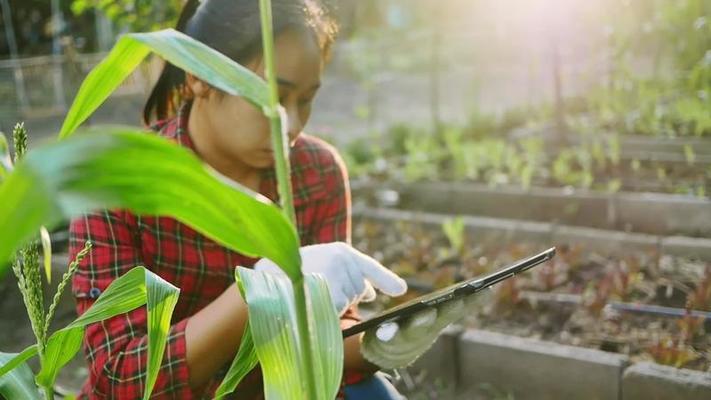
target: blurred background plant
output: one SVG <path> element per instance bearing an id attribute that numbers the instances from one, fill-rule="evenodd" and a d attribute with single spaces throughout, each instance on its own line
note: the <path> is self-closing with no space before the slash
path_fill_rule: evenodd
<path id="1" fill-rule="evenodd" d="M 176 0 L 151 1 L 147 0 L 114 0 L 110 1 L 102 0 L 72 0 L 70 8 L 74 16 L 80 16 L 86 13 L 93 13 L 98 16 L 105 15 L 115 26 L 125 27 L 132 31 L 150 31 L 174 26 L 177 20 L 182 1 Z"/>

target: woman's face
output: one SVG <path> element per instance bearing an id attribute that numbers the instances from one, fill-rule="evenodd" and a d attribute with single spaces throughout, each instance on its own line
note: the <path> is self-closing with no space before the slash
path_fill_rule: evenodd
<path id="1" fill-rule="evenodd" d="M 195 95 L 190 115 L 189 128 L 198 152 L 206 161 L 223 174 L 234 175 L 268 167 L 273 164 L 273 153 L 271 143 L 269 122 L 260 109 L 240 97 L 218 93 L 203 82 L 189 75 L 186 83 Z M 288 116 L 288 130 L 290 145 L 294 142 L 307 122 L 311 112 L 312 101 L 319 87 L 323 63 L 321 51 L 314 37 L 310 34 L 294 31 L 288 31 L 279 35 L 275 40 L 275 55 L 280 101 Z M 245 65 L 264 79 L 265 73 L 265 65 L 261 56 Z"/>

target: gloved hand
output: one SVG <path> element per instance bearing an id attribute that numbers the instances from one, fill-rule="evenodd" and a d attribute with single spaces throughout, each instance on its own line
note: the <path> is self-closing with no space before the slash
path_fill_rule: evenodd
<path id="1" fill-rule="evenodd" d="M 404 294 L 407 290 L 406 282 L 374 259 L 362 253 L 345 243 L 341 242 L 325 243 L 301 247 L 302 270 L 303 274 L 312 273 L 319 273 L 326 279 L 331 297 L 338 314 L 342 315 L 350 306 L 361 301 L 372 301 L 375 297 L 374 287 L 392 297 Z M 285 273 L 269 259 L 262 258 L 254 266 L 254 270 L 280 274 Z"/>
<path id="2" fill-rule="evenodd" d="M 385 323 L 376 328 L 366 331 L 361 347 L 361 352 L 367 360 L 383 369 L 393 369 L 407 366 L 428 350 L 447 326 L 469 315 L 475 314 L 477 309 L 482 306 L 489 300 L 492 291 L 488 290 L 474 295 L 444 303 L 438 306 L 425 309 L 404 321 Z"/>

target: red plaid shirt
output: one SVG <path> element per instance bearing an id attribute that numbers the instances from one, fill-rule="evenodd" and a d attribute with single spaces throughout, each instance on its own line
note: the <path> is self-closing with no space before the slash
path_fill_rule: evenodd
<path id="1" fill-rule="evenodd" d="M 175 310 L 164 357 L 153 393 L 153 398 L 174 399 L 210 398 L 221 381 L 228 366 L 215 376 L 205 393 L 193 394 L 188 384 L 189 371 L 186 361 L 186 344 L 184 334 L 188 318 L 217 298 L 233 281 L 234 266 L 252 266 L 256 260 L 231 251 L 172 218 L 135 215 L 122 209 L 89 214 L 71 223 L 70 260 L 82 247 L 87 239 L 93 243 L 92 251 L 81 264 L 72 281 L 79 316 L 86 311 L 113 280 L 138 265 L 143 265 L 182 290 Z M 291 151 L 292 177 L 299 236 L 303 245 L 339 241 L 350 241 L 350 194 L 346 170 L 335 149 L 319 139 L 302 134 Z M 101 399 L 106 398 L 141 399 L 144 385 L 147 343 L 145 306 L 131 312 L 87 327 L 84 340 L 85 353 L 89 363 L 89 377 L 82 390 L 81 398 Z M 155 128 L 163 136 L 194 150 L 187 128 L 188 104 L 180 110 L 175 118 L 159 123 Z M 261 379 L 258 372 L 247 377 L 235 392 L 237 398 L 253 399 L 262 397 Z M 260 192 L 273 200 L 277 199 L 274 169 L 263 170 Z M 357 319 L 356 312 L 350 312 L 344 318 Z"/>

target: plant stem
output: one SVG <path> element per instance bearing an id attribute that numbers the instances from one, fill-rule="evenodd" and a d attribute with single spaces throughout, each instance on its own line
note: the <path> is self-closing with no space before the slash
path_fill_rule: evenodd
<path id="1" fill-rule="evenodd" d="M 58 287 L 45 318 L 44 332 L 45 334 L 45 341 L 53 318 L 61 296 L 67 284 L 76 271 L 79 264 L 92 248 L 92 244 L 90 241 L 86 241 L 83 249 L 76 255 L 74 260 L 70 264 L 67 271 L 66 271 L 58 285 Z"/>
<path id="2" fill-rule="evenodd" d="M 270 120 L 272 145 L 274 150 L 275 166 L 280 204 L 287 218 L 296 226 L 296 221 L 292 198 L 292 188 L 291 184 L 288 140 L 285 140 L 286 132 L 283 128 L 287 126 L 286 116 L 280 109 L 274 54 L 274 42 L 272 28 L 271 0 L 260 0 L 260 12 L 263 42 L 263 55 L 265 63 L 265 73 L 269 90 L 269 97 L 270 109 L 266 110 L 267 116 Z"/>
<path id="3" fill-rule="evenodd" d="M 287 126 L 286 115 L 279 104 L 274 55 L 274 42 L 272 26 L 271 0 L 260 0 L 260 17 L 262 30 L 263 48 L 263 55 L 265 62 L 265 70 L 269 91 L 270 107 L 265 112 L 270 121 L 272 143 L 274 154 L 279 196 L 282 210 L 295 229 L 297 223 L 293 206 L 288 142 L 285 138 L 287 134 L 283 127 Z M 306 398 L 311 399 L 319 398 L 316 387 L 313 353 L 311 346 L 306 297 L 303 276 L 300 272 L 297 276 L 291 276 L 296 306 L 298 336 L 301 351 L 300 366 L 306 377 Z"/>
<path id="4" fill-rule="evenodd" d="M 42 386 L 43 389 L 45 400 L 54 400 L 54 392 L 52 387 L 50 386 Z"/>
<path id="5" fill-rule="evenodd" d="M 313 350 L 311 346 L 310 335 L 311 337 L 308 321 L 308 311 L 306 299 L 305 282 L 303 277 L 297 281 L 292 281 L 294 290 L 294 294 L 296 302 L 297 326 L 299 333 L 300 346 L 302 350 L 300 359 L 301 363 L 301 367 L 306 376 L 307 399 L 315 399 L 323 397 L 318 395 L 317 390 L 313 356 Z"/>
<path id="6" fill-rule="evenodd" d="M 48 326 L 45 322 L 45 315 L 42 282 L 40 271 L 38 244 L 34 240 L 18 251 L 18 257 L 13 264 L 13 268 L 18 280 L 18 284 L 24 300 L 34 334 L 36 338 L 40 365 L 45 365 L 45 355 L 47 331 Z M 27 151 L 27 132 L 23 123 L 17 123 L 13 130 L 13 143 L 15 151 L 15 163 L 19 162 L 24 156 Z M 46 400 L 54 400 L 54 389 L 50 386 L 41 386 Z"/>

